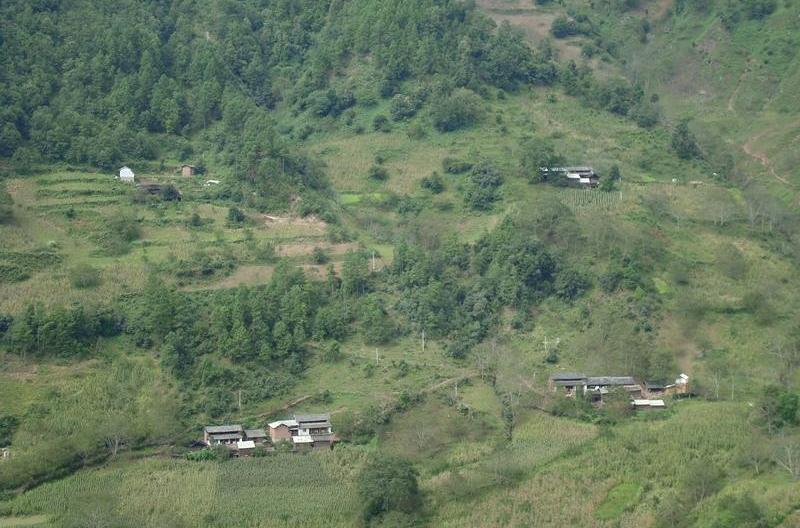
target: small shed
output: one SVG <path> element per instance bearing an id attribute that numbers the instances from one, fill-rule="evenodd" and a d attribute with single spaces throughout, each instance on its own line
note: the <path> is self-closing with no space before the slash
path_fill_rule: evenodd
<path id="1" fill-rule="evenodd" d="M 135 176 L 133 171 L 127 166 L 123 166 L 119 171 L 119 179 L 124 182 L 133 183 Z"/>
<path id="2" fill-rule="evenodd" d="M 263 443 L 267 438 L 267 432 L 263 429 L 246 429 L 244 433 L 247 440 L 251 440 L 258 443 Z"/>
<path id="3" fill-rule="evenodd" d="M 665 408 L 665 402 L 660 399 L 655 400 L 639 399 L 634 399 L 632 402 L 633 407 L 638 410 L 657 409 L 661 409 Z"/>
<path id="4" fill-rule="evenodd" d="M 181 167 L 180 171 L 182 176 L 187 177 L 194 176 L 196 173 L 196 167 L 192 165 L 186 164 L 182 164 Z"/>
<path id="5" fill-rule="evenodd" d="M 252 453 L 256 446 L 254 441 L 250 440 L 241 440 L 236 442 L 236 447 L 238 456 L 248 456 Z"/>

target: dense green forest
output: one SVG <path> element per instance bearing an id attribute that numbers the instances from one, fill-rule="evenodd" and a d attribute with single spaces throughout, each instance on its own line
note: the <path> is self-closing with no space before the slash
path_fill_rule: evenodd
<path id="1" fill-rule="evenodd" d="M 0 5 L 0 444 L 10 455 L 0 461 L 0 526 L 260 526 L 515 526 L 788 527 L 800 522 L 800 360 L 797 212 L 800 7 L 794 0 L 535 0 L 121 0 L 7 0 Z M 253 427 L 300 412 L 329 412 L 340 441 L 332 452 L 299 455 L 282 445 L 233 461 L 228 450 L 196 447 L 203 425 L 231 422 Z M 626 394 L 612 390 L 600 405 L 552 392 L 547 377 L 558 372 L 629 376 L 663 385 L 688 372 L 692 388 L 659 411 L 634 411 Z M 591 165 L 601 174 L 598 188 L 575 189 L 547 167 Z M 137 186 L 113 178 L 123 164 L 135 169 Z M 195 176 L 178 176 L 180 164 L 192 164 Z"/>

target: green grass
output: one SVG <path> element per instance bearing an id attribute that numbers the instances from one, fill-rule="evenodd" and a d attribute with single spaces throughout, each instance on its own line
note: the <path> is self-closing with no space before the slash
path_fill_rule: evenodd
<path id="1" fill-rule="evenodd" d="M 636 505 L 642 490 L 641 484 L 633 482 L 621 483 L 610 490 L 605 499 L 595 511 L 596 517 L 601 520 L 609 520 L 617 518 L 624 512 Z"/>

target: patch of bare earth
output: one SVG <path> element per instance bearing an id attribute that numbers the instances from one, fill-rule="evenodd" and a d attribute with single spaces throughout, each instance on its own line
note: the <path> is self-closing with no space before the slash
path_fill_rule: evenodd
<path id="1" fill-rule="evenodd" d="M 358 249 L 358 245 L 354 243 L 330 244 L 306 242 L 282 245 L 278 248 L 277 252 L 278 256 L 293 257 L 309 255 L 313 252 L 315 248 L 320 248 L 328 255 L 341 255 L 351 251 Z"/>

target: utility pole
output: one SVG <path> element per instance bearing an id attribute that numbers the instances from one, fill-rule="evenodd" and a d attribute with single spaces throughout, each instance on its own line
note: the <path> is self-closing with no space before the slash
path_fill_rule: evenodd
<path id="1" fill-rule="evenodd" d="M 242 392 L 240 388 L 238 391 L 238 408 L 241 413 L 242 405 L 242 399 L 241 401 Z"/>
<path id="2" fill-rule="evenodd" d="M 375 260 L 375 252 L 373 249 L 372 254 L 372 271 L 374 274 L 376 265 Z"/>
<path id="3" fill-rule="evenodd" d="M 425 349 L 425 332 L 424 327 L 421 332 L 422 342 L 422 350 L 424 353 Z"/>

